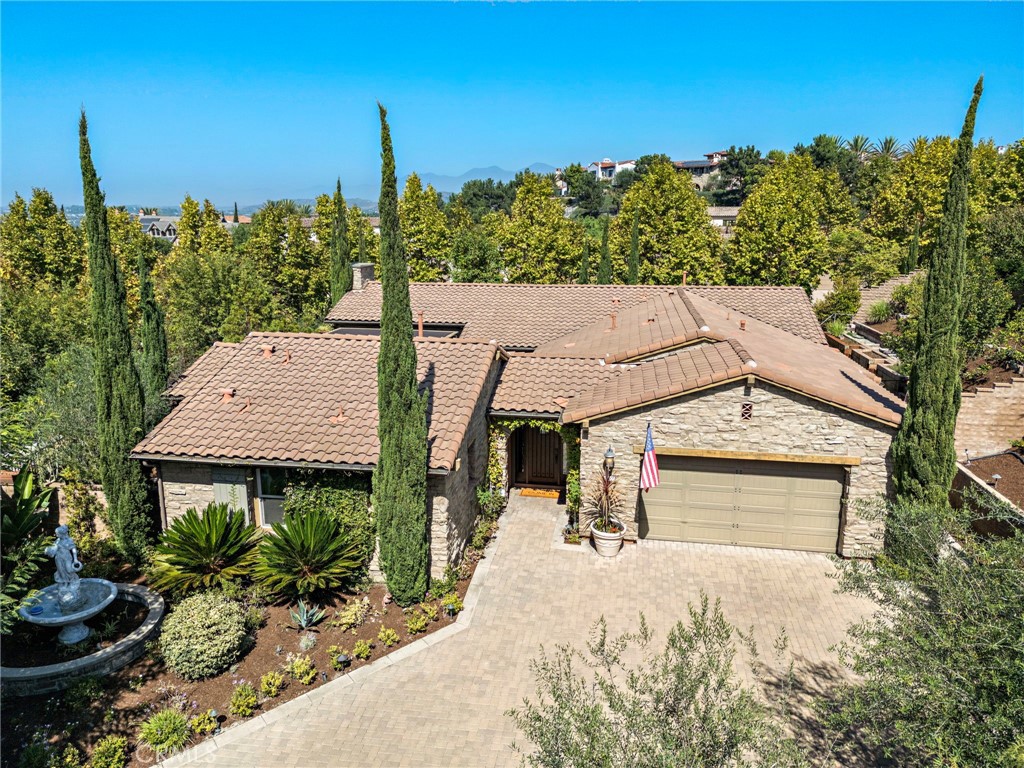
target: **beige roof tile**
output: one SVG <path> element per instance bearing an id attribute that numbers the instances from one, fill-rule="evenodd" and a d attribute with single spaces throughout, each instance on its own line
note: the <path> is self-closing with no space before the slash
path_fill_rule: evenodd
<path id="1" fill-rule="evenodd" d="M 798 286 L 702 286 L 696 285 L 686 288 L 689 292 L 740 312 L 798 336 L 824 344 L 826 340 L 806 291 Z"/>
<path id="2" fill-rule="evenodd" d="M 374 465 L 378 459 L 376 362 L 380 343 L 376 337 L 319 334 L 252 333 L 234 349 L 234 353 L 135 447 L 133 457 L 233 461 L 285 461 L 350 465 Z M 475 406 L 479 400 L 498 349 L 494 344 L 472 340 L 417 339 L 419 380 L 429 379 L 430 401 L 428 408 L 429 467 L 444 470 L 452 467 Z"/>
<path id="3" fill-rule="evenodd" d="M 861 287 L 861 302 L 858 310 L 852 320 L 866 324 L 869 309 L 872 305 L 882 301 L 886 302 L 890 301 L 896 288 L 903 285 L 909 284 L 916 275 L 923 274 L 924 270 L 917 270 L 905 275 L 899 275 L 876 286 Z"/>
<path id="4" fill-rule="evenodd" d="M 625 366 L 606 364 L 602 361 L 590 358 L 558 357 L 548 357 L 531 354 L 511 354 L 498 383 L 491 404 L 491 411 L 495 413 L 527 413 L 557 417 L 578 392 L 610 377 L 623 370 Z"/>
<path id="5" fill-rule="evenodd" d="M 168 397 L 176 399 L 184 398 L 198 391 L 209 379 L 218 370 L 232 357 L 239 346 L 237 343 L 215 342 L 212 347 L 205 352 L 191 364 L 163 394 Z"/>

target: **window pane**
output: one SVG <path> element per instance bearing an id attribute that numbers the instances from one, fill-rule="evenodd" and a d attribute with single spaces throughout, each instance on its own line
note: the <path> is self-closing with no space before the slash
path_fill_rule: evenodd
<path id="1" fill-rule="evenodd" d="M 262 497 L 283 497 L 285 494 L 286 482 L 286 470 L 282 468 L 260 468 L 260 489 Z"/>
<path id="2" fill-rule="evenodd" d="M 263 526 L 270 526 L 272 523 L 281 522 L 284 516 L 283 500 L 270 498 L 261 498 L 262 520 Z"/>

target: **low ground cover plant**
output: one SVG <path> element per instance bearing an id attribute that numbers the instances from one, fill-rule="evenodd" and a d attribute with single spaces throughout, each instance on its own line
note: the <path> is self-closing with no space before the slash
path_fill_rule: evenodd
<path id="1" fill-rule="evenodd" d="M 153 749 L 160 756 L 169 755 L 182 749 L 188 742 L 191 732 L 188 719 L 183 713 L 175 709 L 168 708 L 160 711 L 153 715 L 142 723 L 139 733 L 139 741 Z"/>
<path id="2" fill-rule="evenodd" d="M 236 685 L 233 690 L 230 702 L 230 710 L 231 714 L 237 717 L 247 718 L 252 716 L 255 712 L 259 705 L 259 698 L 256 689 L 249 683 L 243 681 Z"/>

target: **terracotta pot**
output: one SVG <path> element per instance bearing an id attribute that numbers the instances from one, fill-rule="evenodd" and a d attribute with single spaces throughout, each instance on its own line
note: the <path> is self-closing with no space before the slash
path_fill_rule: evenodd
<path id="1" fill-rule="evenodd" d="M 596 520 L 591 526 L 591 536 L 598 554 L 605 557 L 614 557 L 621 548 L 625 529 L 624 525 L 620 521 L 615 521 L 619 527 L 619 531 L 612 533 L 607 533 L 599 531 L 596 527 Z"/>

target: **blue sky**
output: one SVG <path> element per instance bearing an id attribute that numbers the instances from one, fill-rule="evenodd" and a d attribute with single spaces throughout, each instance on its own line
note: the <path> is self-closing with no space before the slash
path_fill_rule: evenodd
<path id="1" fill-rule="evenodd" d="M 86 105 L 95 158 L 109 202 L 174 205 L 186 194 L 245 205 L 273 197 L 305 198 L 330 189 L 339 174 L 350 196 L 377 196 L 379 152 L 375 99 L 389 108 L 399 170 L 453 174 L 489 164 L 514 169 L 539 161 L 554 165 L 663 151 L 680 160 L 738 143 L 786 149 L 819 133 L 909 137 L 958 132 L 975 78 L 984 71 L 987 86 L 977 120 L 977 134 L 1006 144 L 1024 135 L 1024 3 L 720 3 L 311 4 L 243 3 L 4 3 L 0 7 L 0 85 L 2 89 L 2 201 L 44 185 L 65 205 L 81 201 L 76 132 L 78 107 Z"/>

